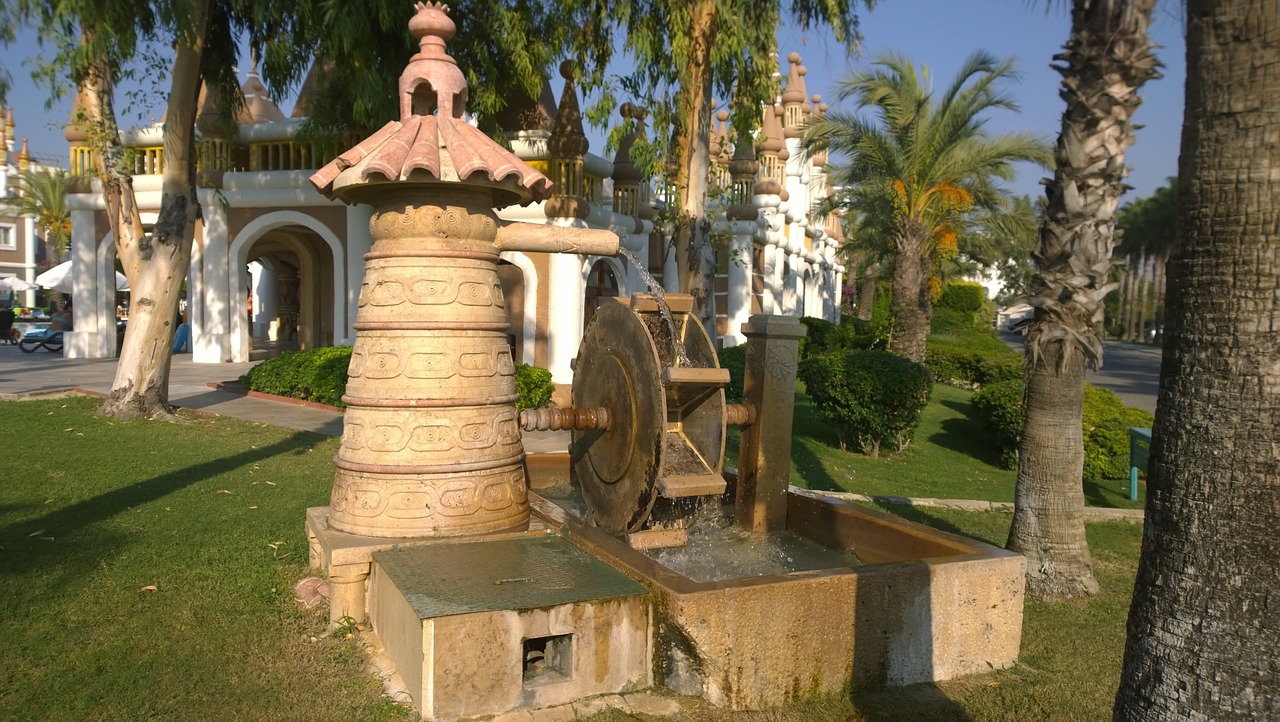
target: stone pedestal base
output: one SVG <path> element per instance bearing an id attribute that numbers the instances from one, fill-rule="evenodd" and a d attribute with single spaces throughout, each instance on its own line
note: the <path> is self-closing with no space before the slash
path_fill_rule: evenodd
<path id="1" fill-rule="evenodd" d="M 367 591 L 372 559 L 375 552 L 429 545 L 475 541 L 477 537 L 463 538 L 388 538 L 363 536 L 341 532 L 328 527 L 329 506 L 308 508 L 306 515 L 306 530 L 308 538 L 310 566 L 323 572 L 330 581 L 330 622 L 336 625 L 346 617 L 360 624 L 368 620 Z M 530 522 L 528 530 L 484 536 L 483 539 L 501 539 L 529 536 L 536 537 L 554 535 L 555 531 L 539 520 Z"/>
<path id="2" fill-rule="evenodd" d="M 372 624 L 425 720 L 453 720 L 561 705 L 591 696 L 644 689 L 652 685 L 650 606 L 645 588 L 560 537 L 528 537 L 443 545 L 433 545 L 375 553 L 369 585 L 369 608 Z"/>

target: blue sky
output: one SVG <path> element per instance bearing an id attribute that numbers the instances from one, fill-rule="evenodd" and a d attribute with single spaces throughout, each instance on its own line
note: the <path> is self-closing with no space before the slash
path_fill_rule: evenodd
<path id="1" fill-rule="evenodd" d="M 875 11 L 861 13 L 864 41 L 862 58 L 851 58 L 823 29 L 804 33 L 785 25 L 778 33 L 780 56 L 796 50 L 809 70 L 805 80 L 810 94 L 817 93 L 834 106 L 836 82 L 868 59 L 889 51 L 904 53 L 918 65 L 927 65 L 941 84 L 948 82 L 965 57 L 982 48 L 1000 57 L 1016 56 L 1023 75 L 1021 82 L 1008 88 L 1023 110 L 1018 114 L 1003 112 L 992 115 L 989 126 L 992 131 L 1023 130 L 1056 137 L 1063 104 L 1058 96 L 1059 76 L 1049 66 L 1069 34 L 1068 3 L 1018 0 L 880 0 Z M 1143 92 L 1144 102 L 1134 119 L 1143 127 L 1129 153 L 1131 198 L 1149 195 L 1176 171 L 1181 125 L 1184 76 L 1184 45 L 1180 20 L 1174 14 L 1178 4 L 1165 0 L 1158 5 L 1151 35 L 1160 46 L 1156 53 L 1164 64 L 1163 77 L 1148 83 Z M 67 163 L 67 146 L 61 131 L 69 115 L 69 98 L 45 110 L 47 92 L 33 84 L 24 61 L 36 51 L 29 34 L 3 51 L 3 64 L 14 80 L 9 102 L 15 106 L 16 136 L 29 138 L 31 152 L 64 167 Z M 1039 195 L 1042 170 L 1025 166 L 1010 187 L 1017 193 Z M 160 116 L 159 106 L 126 119 L 122 110 L 121 123 Z M 591 145 L 599 153 L 603 146 L 597 137 Z M 292 101 L 282 103 L 287 113 Z"/>

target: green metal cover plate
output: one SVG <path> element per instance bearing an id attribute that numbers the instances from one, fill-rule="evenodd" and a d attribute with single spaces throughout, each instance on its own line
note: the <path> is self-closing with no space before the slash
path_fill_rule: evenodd
<path id="1" fill-rule="evenodd" d="M 420 619 L 502 610 L 527 610 L 587 601 L 642 595 L 648 592 L 644 587 L 561 537 L 540 537 L 444 544 L 375 553 L 372 557 L 402 594 Z"/>

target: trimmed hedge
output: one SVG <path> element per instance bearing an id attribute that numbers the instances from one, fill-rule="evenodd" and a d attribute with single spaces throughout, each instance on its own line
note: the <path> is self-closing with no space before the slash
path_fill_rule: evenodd
<path id="1" fill-rule="evenodd" d="M 730 374 L 730 379 L 725 388 L 726 403 L 742 403 L 744 393 L 743 389 L 746 357 L 746 343 L 735 346 L 723 348 L 718 351 L 719 364 L 721 368 L 728 369 Z"/>
<path id="2" fill-rule="evenodd" d="M 927 340 L 925 364 L 940 383 L 970 389 L 1004 381 L 1022 379 L 1022 356 L 1008 346 L 991 332 L 984 330 L 961 334 L 933 335 Z"/>
<path id="3" fill-rule="evenodd" d="M 281 355 L 258 364 L 240 377 L 240 383 L 250 390 L 263 393 L 342 407 L 341 397 L 345 391 L 352 346 L 337 346 L 295 351 L 285 351 Z"/>
<path id="4" fill-rule="evenodd" d="M 931 333 L 943 333 L 954 331 L 964 332 L 991 328 L 994 322 L 995 314 L 994 304 L 986 298 L 986 289 L 978 283 L 961 281 L 948 283 L 933 308 L 933 315 L 931 321 Z"/>
<path id="5" fill-rule="evenodd" d="M 1084 459 L 1083 477 L 1085 481 L 1097 482 L 1106 479 L 1123 479 L 1129 477 L 1128 427 L 1151 427 L 1155 418 L 1147 411 L 1127 406 L 1112 391 L 1086 383 L 1083 407 Z M 996 383 L 984 387 L 973 396 L 971 402 L 990 439 L 1000 452 L 1002 465 L 1006 468 L 1017 468 L 1017 449 L 1024 417 L 1022 406 L 1023 386 L 1021 380 Z"/>
<path id="6" fill-rule="evenodd" d="M 799 365 L 799 376 L 821 417 L 835 429 L 842 450 L 852 445 L 863 453 L 878 457 L 881 450 L 896 452 L 905 448 L 911 440 L 932 390 L 932 377 L 925 367 L 886 351 L 870 350 L 855 350 L 842 353 L 830 353 L 811 356 Z"/>
<path id="7" fill-rule="evenodd" d="M 279 356 L 259 363 L 239 378 L 240 383 L 250 391 L 304 400 L 344 408 L 341 398 L 345 391 L 352 346 L 338 346 L 285 352 Z M 550 400 L 554 387 L 550 371 L 525 364 L 517 364 L 515 370 L 516 384 L 520 397 L 516 404 L 518 409 L 533 408 L 546 405 Z"/>

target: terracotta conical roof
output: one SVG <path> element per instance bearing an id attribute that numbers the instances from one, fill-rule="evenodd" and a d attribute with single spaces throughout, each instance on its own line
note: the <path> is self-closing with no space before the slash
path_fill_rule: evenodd
<path id="1" fill-rule="evenodd" d="M 787 58 L 790 65 L 790 71 L 785 89 L 782 94 L 783 104 L 804 103 L 807 98 L 807 94 L 803 77 L 807 73 L 807 69 L 800 64 L 801 56 L 795 52 L 791 52 Z"/>
<path id="2" fill-rule="evenodd" d="M 227 132 L 226 123 L 222 110 L 217 100 L 216 94 L 210 92 L 207 82 L 202 82 L 198 99 L 197 112 L 195 124 L 202 134 L 209 137 L 223 137 Z"/>
<path id="3" fill-rule="evenodd" d="M 373 199 L 386 192 L 385 184 L 403 181 L 419 183 L 460 183 L 491 188 L 498 206 L 546 199 L 551 181 L 464 120 L 468 88 L 465 78 L 444 46 L 457 30 L 443 5 L 429 2 L 416 4 L 417 12 L 409 21 L 410 32 L 420 40 L 420 50 L 411 59 L 400 78 L 401 120 L 393 121 L 322 168 L 310 180 L 326 196 L 352 200 Z"/>
<path id="4" fill-rule="evenodd" d="M 589 142 L 585 135 L 574 76 L 574 66 L 572 62 L 566 61 L 560 65 L 560 74 L 565 80 L 565 86 L 553 125 L 551 138 L 548 143 L 548 147 L 553 157 L 577 157 L 585 155 L 589 147 Z"/>
<path id="5" fill-rule="evenodd" d="M 644 138 L 645 132 L 644 120 L 647 115 L 647 111 L 630 103 L 624 103 L 621 109 L 622 117 L 637 121 L 633 131 L 622 139 L 614 159 L 614 167 L 612 177 L 616 184 L 640 185 L 645 179 L 641 171 L 631 160 L 631 151 L 637 139 Z"/>
<path id="6" fill-rule="evenodd" d="M 284 114 L 270 98 L 267 91 L 258 74 L 256 56 L 252 62 L 251 68 L 241 89 L 245 99 L 245 105 L 237 116 L 236 123 L 243 125 L 281 121 L 285 119 Z"/>
<path id="7" fill-rule="evenodd" d="M 77 144 L 86 142 L 88 138 L 88 125 L 83 122 L 85 115 L 85 100 L 83 95 L 86 91 L 82 88 L 78 88 L 75 95 L 68 123 L 64 128 L 64 137 L 70 144 Z"/>
<path id="8" fill-rule="evenodd" d="M 510 99 L 507 104 L 496 116 L 497 124 L 506 132 L 551 132 L 556 114 L 556 105 L 549 79 L 544 79 L 537 100 L 520 92 Z"/>
<path id="9" fill-rule="evenodd" d="M 311 104 L 315 101 L 320 88 L 321 78 L 332 69 L 334 64 L 331 60 L 323 59 L 315 59 L 302 83 L 294 106 L 290 114 L 290 118 L 303 118 L 311 116 Z"/>
<path id="10" fill-rule="evenodd" d="M 762 152 L 776 154 L 785 149 L 784 136 L 781 120 L 782 112 L 781 106 L 777 105 L 765 106 L 764 113 L 763 126 L 762 130 L 765 136 L 762 145 Z"/>

